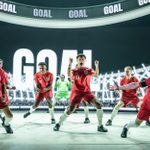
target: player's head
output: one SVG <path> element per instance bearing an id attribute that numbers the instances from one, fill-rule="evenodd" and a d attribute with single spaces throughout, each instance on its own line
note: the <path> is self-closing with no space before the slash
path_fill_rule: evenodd
<path id="1" fill-rule="evenodd" d="M 132 74 L 132 68 L 130 66 L 126 66 L 124 69 L 125 75 L 129 76 L 130 75 Z"/>
<path id="2" fill-rule="evenodd" d="M 84 65 L 86 61 L 86 56 L 83 54 L 78 54 L 76 58 L 77 62 L 77 66 L 81 67 L 84 66 Z"/>
<path id="3" fill-rule="evenodd" d="M 4 60 L 0 59 L 0 68 L 4 67 L 3 66 L 3 61 Z"/>
<path id="4" fill-rule="evenodd" d="M 38 65 L 38 67 L 41 73 L 42 72 L 46 72 L 47 68 L 47 64 L 44 62 L 40 62 Z"/>
<path id="5" fill-rule="evenodd" d="M 66 75 L 62 74 L 60 76 L 61 81 L 64 81 L 65 80 L 65 76 Z"/>

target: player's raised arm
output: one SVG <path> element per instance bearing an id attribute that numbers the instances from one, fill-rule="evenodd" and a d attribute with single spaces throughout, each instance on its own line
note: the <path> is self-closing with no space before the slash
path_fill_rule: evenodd
<path id="1" fill-rule="evenodd" d="M 97 60 L 94 61 L 95 69 L 93 73 L 93 76 L 96 77 L 98 77 L 99 73 L 99 61 Z"/>
<path id="2" fill-rule="evenodd" d="M 73 60 L 72 58 L 69 58 L 69 63 L 67 73 L 69 78 L 71 78 L 71 72 Z"/>

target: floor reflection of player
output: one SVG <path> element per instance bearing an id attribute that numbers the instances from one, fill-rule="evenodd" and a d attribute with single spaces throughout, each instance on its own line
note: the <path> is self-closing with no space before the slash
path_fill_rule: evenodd
<path id="1" fill-rule="evenodd" d="M 54 131 L 58 131 L 63 122 L 67 119 L 69 115 L 73 112 L 83 99 L 89 103 L 95 104 L 97 116 L 98 122 L 98 129 L 96 129 L 100 132 L 107 132 L 107 129 L 103 127 L 102 123 L 103 113 L 100 102 L 97 100 L 93 94 L 90 89 L 90 81 L 92 76 L 98 76 L 99 74 L 99 62 L 97 61 L 95 61 L 95 71 L 90 68 L 85 67 L 84 65 L 86 60 L 86 56 L 83 54 L 78 54 L 76 58 L 78 66 L 74 69 L 71 69 L 72 63 L 73 60 L 70 57 L 69 61 L 68 74 L 70 73 L 71 80 L 73 80 L 73 83 L 71 91 L 70 100 L 70 104 L 67 110 L 61 116 L 59 122 L 55 125 L 54 130 Z"/>
<path id="2" fill-rule="evenodd" d="M 53 78 L 53 74 L 48 71 L 47 72 L 47 67 L 46 63 L 42 62 L 41 61 L 38 65 L 39 69 L 39 72 L 35 73 L 34 78 L 36 84 L 36 88 L 37 92 L 36 95 L 36 100 L 34 105 L 32 106 L 31 106 L 30 110 L 26 113 L 24 114 L 24 118 L 28 117 L 32 112 L 36 110 L 40 103 L 40 102 L 44 100 L 44 98 L 45 98 L 48 104 L 49 110 L 49 112 L 51 116 L 51 123 L 53 124 L 55 123 L 54 114 L 52 106 L 52 99 L 53 93 L 52 88 Z"/>
<path id="3" fill-rule="evenodd" d="M 137 117 L 135 121 L 132 121 L 125 125 L 123 128 L 121 135 L 122 138 L 126 138 L 127 136 L 127 134 L 129 130 L 129 128 L 133 127 L 137 127 L 141 125 L 141 124 L 144 120 L 148 120 L 150 116 L 150 77 L 144 80 L 145 81 L 137 82 L 133 82 L 126 85 L 122 86 L 119 87 L 115 86 L 110 87 L 110 90 L 125 90 L 136 89 L 140 87 L 148 87 L 148 88 L 144 97 L 143 100 L 142 104 L 137 115 Z"/>
<path id="4" fill-rule="evenodd" d="M 6 88 L 7 88 L 8 80 L 8 79 L 5 72 L 2 68 L 3 64 L 3 60 L 1 58 L 0 60 L 0 108 L 2 112 L 3 112 L 5 116 L 0 118 L 2 119 L 2 126 L 5 128 L 6 132 L 12 134 L 13 132 L 12 127 L 11 129 L 10 121 L 12 120 L 13 116 L 13 115 L 10 109 L 9 110 L 9 105 L 8 105 L 9 103 L 8 96 Z"/>
<path id="5" fill-rule="evenodd" d="M 137 92 L 138 89 L 131 89 L 129 90 L 122 90 L 122 93 L 121 100 L 119 100 L 117 104 L 114 108 L 111 114 L 111 116 L 109 120 L 107 121 L 106 126 L 111 126 L 112 124 L 113 119 L 114 119 L 118 112 L 121 107 L 125 107 L 130 104 L 134 107 L 140 107 L 141 103 L 141 102 L 138 97 Z M 137 78 L 136 77 L 132 75 L 132 68 L 130 66 L 126 66 L 124 69 L 125 75 L 126 76 L 122 78 L 120 82 L 121 87 L 122 86 L 132 82 L 139 82 Z M 149 119 L 148 121 L 147 119 L 146 125 L 150 125 Z"/>

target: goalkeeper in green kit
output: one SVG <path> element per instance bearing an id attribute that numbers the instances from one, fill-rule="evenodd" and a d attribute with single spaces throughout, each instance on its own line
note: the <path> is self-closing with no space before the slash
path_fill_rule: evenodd
<path id="1" fill-rule="evenodd" d="M 56 91 L 55 99 L 55 103 L 62 99 L 64 99 L 68 101 L 70 96 L 70 90 L 72 85 L 70 80 L 68 79 L 69 80 L 65 80 L 65 75 L 62 74 L 60 77 L 61 78 L 57 80 L 55 84 L 55 88 L 57 92 Z"/>

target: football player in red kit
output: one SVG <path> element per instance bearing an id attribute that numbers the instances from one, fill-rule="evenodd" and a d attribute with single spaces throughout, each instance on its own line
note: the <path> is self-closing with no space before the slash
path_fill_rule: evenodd
<path id="1" fill-rule="evenodd" d="M 51 116 L 51 123 L 54 124 L 55 124 L 54 113 L 52 105 L 52 101 L 53 93 L 52 88 L 53 78 L 53 74 L 48 71 L 47 70 L 47 66 L 45 62 L 41 62 L 38 64 L 39 70 L 40 71 L 34 74 L 34 79 L 36 86 L 37 93 L 36 94 L 36 100 L 34 105 L 32 106 L 31 106 L 30 110 L 26 113 L 24 114 L 24 118 L 28 117 L 33 111 L 35 111 L 38 106 L 39 106 L 40 102 L 44 100 L 44 98 L 46 99 L 48 104 L 49 110 L 49 112 Z"/>
<path id="2" fill-rule="evenodd" d="M 97 116 L 98 122 L 98 129 L 96 129 L 100 132 L 107 132 L 107 129 L 103 127 L 102 123 L 103 113 L 102 107 L 100 103 L 95 97 L 91 91 L 90 88 L 90 80 L 92 76 L 98 76 L 99 74 L 99 61 L 95 61 L 95 71 L 90 68 L 84 66 L 84 65 L 86 61 L 86 56 L 83 54 L 78 54 L 76 58 L 77 62 L 77 66 L 75 69 L 71 69 L 73 60 L 70 58 L 69 60 L 68 73 L 71 78 L 71 79 L 73 82 L 70 98 L 70 104 L 67 110 L 61 116 L 59 122 L 55 125 L 54 130 L 54 131 L 58 131 L 63 122 L 67 119 L 69 115 L 73 112 L 80 103 L 82 99 L 83 100 L 86 101 L 95 105 L 96 109 Z"/>
<path id="3" fill-rule="evenodd" d="M 13 117 L 13 115 L 10 109 L 9 110 L 8 102 L 9 104 L 7 91 L 6 89 L 8 81 L 7 80 L 4 70 L 2 68 L 2 61 L 0 61 L 1 66 L 0 69 L 0 107 L 1 111 L 6 115 L 2 118 L 2 125 L 5 129 L 7 133 L 12 134 L 13 132 L 13 130 L 11 128 L 10 124 L 9 124 Z"/>
<path id="4" fill-rule="evenodd" d="M 126 85 L 122 86 L 119 87 L 115 86 L 110 87 L 111 90 L 127 90 L 136 89 L 140 87 L 148 87 L 148 88 L 144 97 L 143 100 L 142 104 L 137 115 L 137 117 L 135 121 L 132 121 L 125 125 L 123 128 L 121 135 L 122 138 L 126 138 L 127 136 L 127 135 L 129 128 L 133 127 L 137 127 L 141 125 L 140 124 L 145 120 L 148 120 L 150 116 L 150 77 L 144 80 L 145 81 L 137 82 L 133 82 Z"/>
<path id="5" fill-rule="evenodd" d="M 109 118 L 106 124 L 106 126 L 111 126 L 112 124 L 113 119 L 114 119 L 118 112 L 121 107 L 125 107 L 130 104 L 134 107 L 140 106 L 141 103 L 138 97 L 137 93 L 137 89 L 132 89 L 128 90 L 122 90 L 122 94 L 121 98 L 118 102 L 116 106 L 114 108 L 111 114 L 110 120 Z M 125 75 L 126 76 L 122 78 L 120 82 L 121 87 L 122 86 L 133 82 L 139 82 L 137 78 L 134 76 L 132 76 L 132 68 L 130 66 L 126 66 L 124 69 Z"/>

